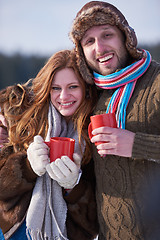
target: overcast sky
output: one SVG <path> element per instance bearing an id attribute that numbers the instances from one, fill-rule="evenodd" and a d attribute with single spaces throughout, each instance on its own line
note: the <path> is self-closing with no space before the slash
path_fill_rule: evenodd
<path id="1" fill-rule="evenodd" d="M 72 22 L 76 15 L 83 5 L 90 1 L 84 0 L 0 0 L 0 52 L 10 54 L 20 52 L 18 53 L 29 54 L 50 55 L 59 50 L 73 47 L 72 43 L 68 36 L 68 34 L 71 28 Z M 126 17 L 131 27 L 134 28 L 138 38 L 139 43 L 156 44 L 154 43 L 160 42 L 160 0 L 111 0 L 113 1 L 108 1 L 120 9 Z"/>

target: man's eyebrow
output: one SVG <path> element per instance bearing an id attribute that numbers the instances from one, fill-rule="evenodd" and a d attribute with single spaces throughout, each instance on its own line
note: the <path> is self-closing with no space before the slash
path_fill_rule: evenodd
<path id="1" fill-rule="evenodd" d="M 105 26 L 100 29 L 102 30 L 110 30 L 112 28 L 109 26 Z M 88 34 L 86 32 L 81 41 L 85 40 L 88 36 Z M 92 37 L 92 36 L 91 35 L 91 37 Z"/>
<path id="2" fill-rule="evenodd" d="M 81 40 L 81 42 L 85 40 L 88 36 L 88 34 L 85 34 Z"/>

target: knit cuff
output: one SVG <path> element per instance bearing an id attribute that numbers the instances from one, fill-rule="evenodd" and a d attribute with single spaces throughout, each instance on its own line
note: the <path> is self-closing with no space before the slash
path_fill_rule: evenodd
<path id="1" fill-rule="evenodd" d="M 148 161 L 153 161 L 159 163 L 160 163 L 160 136 L 158 135 L 154 135 L 142 133 L 140 133 L 139 132 L 135 134 L 135 137 L 132 152 L 132 158 L 143 159 L 150 160 Z"/>

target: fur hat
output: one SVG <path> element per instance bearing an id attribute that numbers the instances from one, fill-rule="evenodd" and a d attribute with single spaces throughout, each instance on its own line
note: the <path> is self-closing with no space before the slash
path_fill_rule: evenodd
<path id="1" fill-rule="evenodd" d="M 82 76 L 88 83 L 93 84 L 93 78 L 91 72 L 88 67 L 86 62 L 80 42 L 82 39 L 84 35 L 87 30 L 94 26 L 109 24 L 112 25 L 116 25 L 124 34 L 126 38 L 126 43 L 125 41 L 126 48 L 133 59 L 140 59 L 143 55 L 143 51 L 137 48 L 137 39 L 134 30 L 129 25 L 123 14 L 114 6 L 106 2 L 98 1 L 91 1 L 84 5 L 81 10 L 77 13 L 76 17 L 74 20 L 71 32 L 70 33 L 70 37 L 74 44 L 75 44 L 75 48 L 77 53 L 77 60 L 80 71 Z"/>

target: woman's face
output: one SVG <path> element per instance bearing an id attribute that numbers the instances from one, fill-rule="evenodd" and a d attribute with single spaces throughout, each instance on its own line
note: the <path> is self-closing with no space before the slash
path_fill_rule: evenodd
<path id="1" fill-rule="evenodd" d="M 50 94 L 52 103 L 59 112 L 67 119 L 69 119 L 74 113 L 80 105 L 82 101 L 83 96 L 83 92 L 82 87 L 79 82 L 75 74 L 73 69 L 69 68 L 65 68 L 63 69 L 58 71 L 55 75 L 52 84 Z"/>

